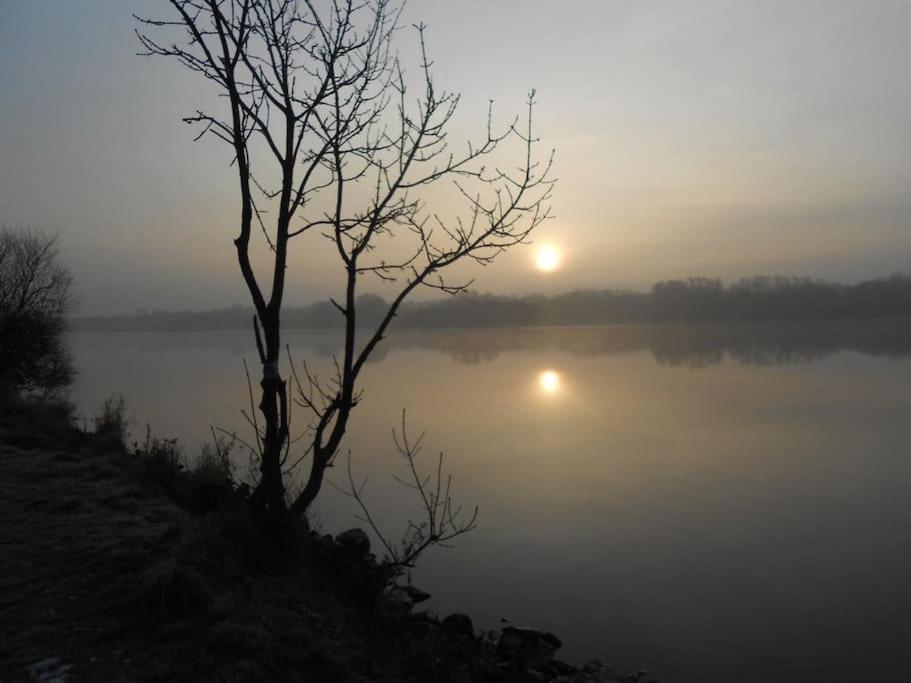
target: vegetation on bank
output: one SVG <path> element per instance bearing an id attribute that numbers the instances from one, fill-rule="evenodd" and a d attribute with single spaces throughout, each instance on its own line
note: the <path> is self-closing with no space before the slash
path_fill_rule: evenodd
<path id="1" fill-rule="evenodd" d="M 494 327 L 685 322 L 749 322 L 911 318 L 911 276 L 895 275 L 851 285 L 800 278 L 753 276 L 726 286 L 718 279 L 700 277 L 656 283 L 648 293 L 622 290 L 579 290 L 549 297 L 541 295 L 509 296 L 465 293 L 439 300 L 402 303 L 395 323 L 400 328 Z M 76 329 L 90 331 L 171 331 L 248 329 L 254 310 L 239 305 L 228 308 L 199 311 L 143 311 L 133 315 L 81 318 L 73 321 Z M 286 307 L 282 321 L 286 329 L 335 329 L 344 323 L 335 306 L 328 301 L 299 307 Z M 389 305 L 378 295 L 363 295 L 358 298 L 359 324 L 370 327 L 380 320 Z"/>
<path id="2" fill-rule="evenodd" d="M 0 680 L 211 681 L 596 681 L 645 680 L 644 675 L 620 677 L 598 662 L 579 669 L 552 659 L 560 640 L 548 633 L 508 626 L 498 633 L 477 633 L 467 615 L 435 616 L 414 606 L 429 597 L 372 555 L 366 535 L 356 529 L 331 538 L 301 526 L 278 552 L 263 540 L 250 521 L 246 490 L 233 484 L 222 452 L 213 448 L 189 463 L 174 441 L 148 438 L 128 449 L 123 402 L 109 400 L 88 432 L 73 427 L 72 407 L 64 402 L 26 401 L 6 395 L 0 416 L 0 521 L 2 525 L 0 638 Z"/>
<path id="3" fill-rule="evenodd" d="M 73 380 L 74 370 L 70 356 L 63 342 L 62 334 L 66 327 L 66 317 L 73 307 L 72 277 L 59 258 L 57 238 L 28 228 L 12 229 L 0 225 L 0 391 L 39 393 L 48 396 L 67 386 Z"/>

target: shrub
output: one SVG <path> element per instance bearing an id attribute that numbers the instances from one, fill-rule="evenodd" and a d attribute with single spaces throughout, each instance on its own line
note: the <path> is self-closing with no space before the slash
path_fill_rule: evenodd
<path id="1" fill-rule="evenodd" d="M 141 478 L 146 485 L 160 486 L 170 497 L 177 499 L 180 493 L 180 480 L 186 468 L 183 452 L 176 439 L 160 439 L 151 435 L 151 428 L 147 424 L 145 441 L 141 447 L 137 444 L 134 454 L 140 459 L 141 467 Z"/>
<path id="2" fill-rule="evenodd" d="M 93 418 L 95 434 L 109 438 L 108 439 L 123 450 L 126 450 L 126 442 L 130 420 L 127 414 L 125 398 L 121 395 L 111 395 L 104 400 L 100 413 Z"/>
<path id="3" fill-rule="evenodd" d="M 74 302 L 71 294 L 72 278 L 59 259 L 57 238 L 27 229 L 13 230 L 0 226 L 0 372 L 0 384 L 9 390 L 46 396 L 57 395 L 72 382 L 74 371 L 70 356 L 63 343 L 63 334 L 66 328 L 65 316 L 72 308 Z"/>
<path id="4" fill-rule="evenodd" d="M 207 444 L 203 445 L 197 458 L 190 469 L 191 483 L 195 486 L 213 485 L 218 486 L 235 486 L 235 467 L 231 459 L 231 455 L 235 442 L 224 437 L 216 437 L 213 445 Z"/>

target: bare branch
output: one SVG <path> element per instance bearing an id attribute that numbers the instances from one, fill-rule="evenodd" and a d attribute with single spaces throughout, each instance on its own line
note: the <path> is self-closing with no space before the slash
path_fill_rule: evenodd
<path id="1" fill-rule="evenodd" d="M 399 61 L 392 41 L 399 29 L 402 5 L 395 0 L 171 0 L 173 18 L 138 18 L 137 34 L 143 54 L 169 57 L 212 87 L 223 103 L 221 112 L 198 109 L 183 120 L 198 128 L 196 139 L 209 138 L 230 145 L 229 163 L 236 168 L 241 200 L 239 228 L 235 242 L 239 267 L 256 309 L 255 333 L 262 370 L 261 426 L 251 401 L 249 416 L 262 458 L 261 498 L 277 515 L 285 512 L 283 475 L 289 461 L 291 406 L 306 408 L 310 466 L 307 482 L 291 506 L 292 514 L 302 515 L 320 491 L 324 473 L 339 450 L 352 412 L 359 402 L 358 374 L 383 338 L 403 302 L 420 286 L 455 295 L 471 287 L 471 277 L 453 282 L 446 274 L 458 262 L 487 266 L 509 248 L 527 241 L 533 230 L 550 217 L 552 153 L 540 155 L 533 129 L 534 91 L 529 94 L 526 117 L 495 126 L 493 104 L 489 105 L 480 137 L 461 146 L 451 142 L 449 128 L 460 102 L 460 95 L 443 90 L 435 82 L 423 23 L 414 27 L 419 68 L 409 75 Z M 302 374 L 292 367 L 293 400 L 288 401 L 287 384 L 280 374 L 281 319 L 291 238 L 331 239 L 344 279 L 343 291 L 331 299 L 345 325 L 334 378 L 320 382 L 304 363 Z M 366 330 L 356 310 L 364 276 L 397 287 L 376 328 Z M 464 208 L 456 217 L 445 217 L 420 196 L 432 187 L 448 187 Z M 260 233 L 271 254 L 267 285 L 253 266 L 249 249 Z M 518 166 L 502 165 L 501 152 L 508 147 L 525 148 Z M 391 247 L 396 256 L 383 255 Z"/>
<path id="2" fill-rule="evenodd" d="M 476 506 L 470 516 L 462 517 L 461 508 L 454 505 L 452 495 L 452 476 L 443 472 L 443 453 L 439 454 L 436 467 L 432 474 L 422 475 L 417 464 L 424 432 L 414 441 L 409 440 L 406 427 L 406 414 L 403 409 L 401 432 L 393 431 L 393 439 L 396 449 L 403 458 L 409 474 L 405 480 L 395 476 L 396 481 L 417 492 L 422 509 L 420 522 L 409 520 L 401 539 L 398 543 L 392 541 L 380 528 L 366 503 L 363 493 L 367 482 L 366 478 L 358 483 L 353 475 L 350 450 L 347 459 L 347 490 L 329 482 L 332 486 L 355 501 L 361 513 L 358 518 L 369 526 L 385 548 L 386 554 L 384 564 L 394 569 L 411 568 L 428 548 L 433 546 L 450 547 L 454 539 L 475 529 L 479 510 Z"/>

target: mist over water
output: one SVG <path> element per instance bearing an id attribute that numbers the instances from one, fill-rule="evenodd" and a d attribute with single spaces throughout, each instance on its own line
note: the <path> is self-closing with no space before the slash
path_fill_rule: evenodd
<path id="1" fill-rule="evenodd" d="M 911 324 L 894 322 L 865 325 L 561 328 L 395 333 L 364 372 L 364 396 L 343 447 L 350 450 L 356 477 L 370 477 L 365 497 L 394 537 L 415 506 L 410 494 L 391 478 L 402 471 L 390 434 L 406 408 L 411 431 L 426 430 L 426 467 L 444 449 L 459 503 L 480 506 L 479 529 L 461 540 L 457 551 L 436 550 L 419 566 L 414 582 L 433 593 L 433 610 L 467 612 L 484 628 L 497 627 L 501 618 L 554 630 L 564 641 L 563 658 L 579 662 L 598 656 L 627 670 L 645 668 L 665 681 L 789 681 L 902 679 L 911 666 L 906 644 L 911 568 L 911 460 L 907 459 L 911 407 Z M 106 395 L 123 392 L 134 414 L 133 438 L 141 439 L 147 421 L 157 436 L 179 438 L 191 456 L 208 437 L 208 424 L 246 433 L 240 410 L 249 406 L 242 359 L 255 364 L 252 337 L 246 332 L 74 334 L 70 337 L 80 374 L 74 395 L 82 415 L 91 416 Z M 325 372 L 335 347 L 330 333 L 290 332 L 285 336 L 296 360 Z M 351 502 L 328 486 L 319 502 L 320 524 L 330 534 L 358 525 Z M 343 467 L 334 467 L 328 478 L 343 484 Z M 292 433 L 303 429 L 292 414 Z"/>
<path id="2" fill-rule="evenodd" d="M 365 0 L 0 1 L 0 421 L 0 680 L 263 679 L 421 681 L 515 678 L 554 681 L 641 679 L 643 683 L 855 683 L 911 680 L 911 260 L 911 0 L 616 2 Z M 374 562 L 362 533 L 337 534 L 372 523 L 372 549 L 412 531 L 395 562 Z M 235 474 L 210 442 L 221 432 L 265 447 L 233 450 Z M 392 436 L 405 418 L 428 484 Z M 598 677 L 583 664 L 597 657 L 617 669 Z M 333 538 L 301 538 L 303 515 L 313 528 Z M 424 549 L 413 575 L 398 572 Z"/>

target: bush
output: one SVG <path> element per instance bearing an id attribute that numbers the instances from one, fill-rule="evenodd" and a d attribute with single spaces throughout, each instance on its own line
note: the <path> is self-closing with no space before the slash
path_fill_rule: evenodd
<path id="1" fill-rule="evenodd" d="M 93 418 L 95 434 L 108 438 L 122 449 L 126 451 L 126 443 L 130 420 L 127 415 L 126 402 L 122 395 L 113 395 L 106 398 L 102 405 L 100 413 Z"/>
<path id="2" fill-rule="evenodd" d="M 234 474 L 235 468 L 231 458 L 234 442 L 225 438 L 216 438 L 214 445 L 204 444 L 201 449 L 200 453 L 190 469 L 190 476 L 193 486 L 234 486 Z"/>
<path id="3" fill-rule="evenodd" d="M 81 443 L 85 435 L 74 427 L 75 421 L 73 404 L 61 397 L 23 396 L 17 393 L 0 393 L 0 440 L 26 448 L 39 448 L 54 449 Z"/>
<path id="4" fill-rule="evenodd" d="M 181 448 L 178 444 L 177 439 L 161 439 L 152 436 L 150 428 L 147 424 L 145 441 L 142 446 L 136 446 L 135 453 L 141 464 L 141 478 L 145 484 L 158 485 L 172 498 L 179 499 L 181 479 L 185 472 L 185 459 Z"/>
<path id="5" fill-rule="evenodd" d="M 7 387 L 0 386 L 0 415 L 7 416 L 15 416 L 21 421 L 27 417 L 31 422 L 51 425 L 55 428 L 62 426 L 68 428 L 76 423 L 75 411 L 76 405 L 64 397 L 25 397 Z"/>
<path id="6" fill-rule="evenodd" d="M 72 309 L 74 301 L 71 294 L 72 277 L 59 260 L 56 238 L 29 229 L 13 230 L 0 227 L 0 356 L 3 360 L 0 370 L 0 385 L 7 391 L 56 395 L 73 381 L 74 371 L 71 358 L 64 346 L 62 337 L 66 327 L 65 315 Z"/>

